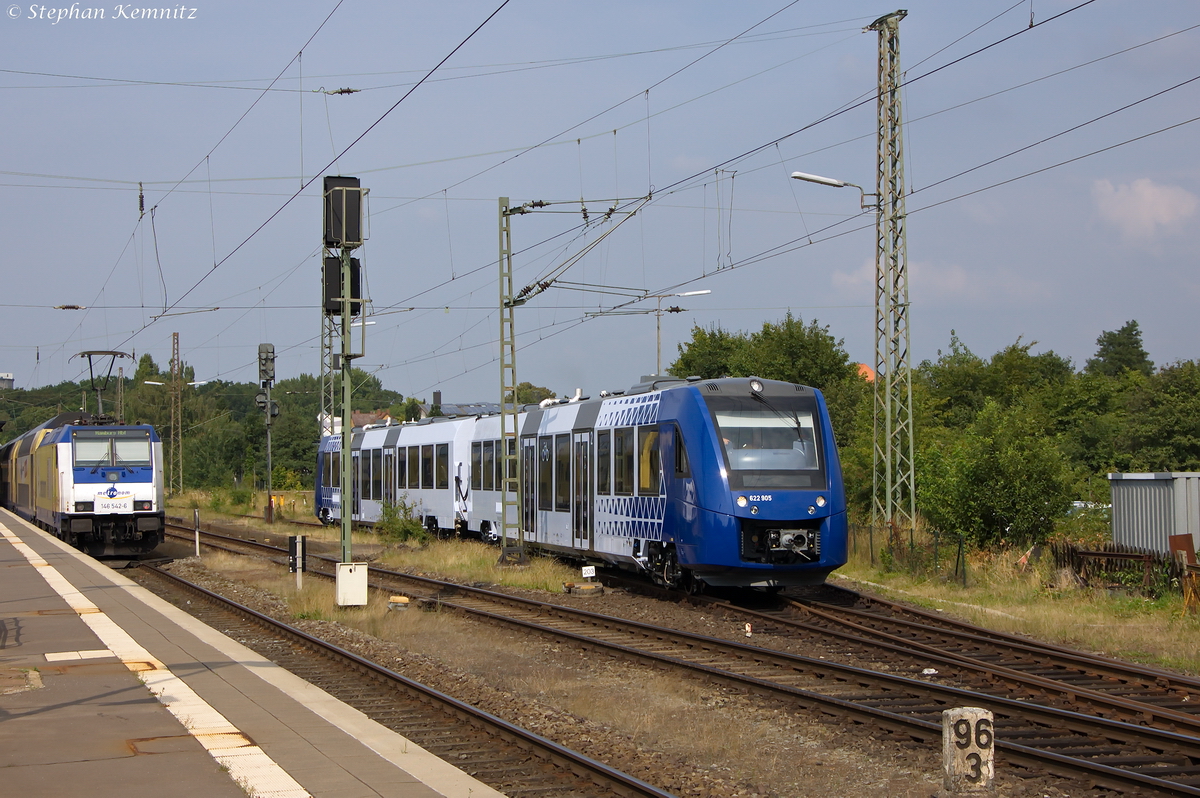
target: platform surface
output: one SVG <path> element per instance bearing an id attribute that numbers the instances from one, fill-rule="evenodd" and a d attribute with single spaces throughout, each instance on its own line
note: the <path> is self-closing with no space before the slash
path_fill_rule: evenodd
<path id="1" fill-rule="evenodd" d="M 189 616 L 99 562 L 71 548 L 5 510 L 0 512 L 0 794 L 33 798 L 69 795 L 132 798 L 167 795 L 173 798 L 300 798 L 304 797 L 495 798 L 502 795 L 341 702 Z"/>

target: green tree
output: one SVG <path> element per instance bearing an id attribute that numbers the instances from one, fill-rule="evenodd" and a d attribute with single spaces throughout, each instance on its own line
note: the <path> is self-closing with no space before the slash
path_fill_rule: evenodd
<path id="1" fill-rule="evenodd" d="M 531 382 L 522 382 L 517 385 L 516 393 L 517 397 L 517 404 L 535 404 L 549 398 L 555 398 L 557 395 L 553 390 L 545 387 L 533 385 Z"/>
<path id="2" fill-rule="evenodd" d="M 989 545 L 1003 542 L 1024 544 L 1046 540 L 1065 513 L 1072 496 L 1072 477 L 1070 468 L 1052 441 L 1042 434 L 1034 414 L 1021 405 L 1005 408 L 990 398 L 965 434 L 944 438 L 941 445 L 923 446 L 918 459 L 917 496 L 920 512 L 941 531 L 961 533 L 978 544 Z"/>
<path id="3" fill-rule="evenodd" d="M 1143 346 L 1141 333 L 1137 320 L 1130 320 L 1117 331 L 1103 331 L 1096 341 L 1098 348 L 1095 357 L 1087 361 L 1085 368 L 1088 372 L 1112 376 L 1116 376 L 1125 371 L 1136 371 L 1148 376 L 1153 373 L 1153 364 Z"/>
<path id="4" fill-rule="evenodd" d="M 856 368 L 843 348 L 843 341 L 832 336 L 827 325 L 823 327 L 814 319 L 807 325 L 789 311 L 780 323 L 765 322 L 761 330 L 749 336 L 744 345 L 738 348 L 731 359 L 732 373 L 738 376 L 756 375 L 764 378 L 808 385 L 821 390 L 856 373 Z"/>
<path id="5" fill-rule="evenodd" d="M 729 376 L 745 376 L 735 374 L 733 365 L 735 354 L 746 344 L 746 336 L 742 334 L 733 334 L 715 324 L 707 329 L 697 326 L 693 327 L 691 341 L 678 345 L 679 357 L 668 369 L 668 373 L 677 377 L 698 376 L 705 379 L 714 379 Z"/>
<path id="6" fill-rule="evenodd" d="M 1143 382 L 1129 395 L 1127 421 L 1118 437 L 1118 447 L 1128 455 L 1129 469 L 1137 471 L 1200 471 L 1200 365 L 1195 361 L 1183 361 L 1164 368 Z"/>

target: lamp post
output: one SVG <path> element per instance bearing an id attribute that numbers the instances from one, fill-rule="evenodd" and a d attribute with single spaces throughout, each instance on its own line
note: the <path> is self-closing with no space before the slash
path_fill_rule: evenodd
<path id="1" fill-rule="evenodd" d="M 909 357 L 909 328 L 906 253 L 903 230 L 903 196 L 893 196 L 889 185 L 881 185 L 876 193 L 869 194 L 860 186 L 842 180 L 794 171 L 791 178 L 835 188 L 850 186 L 860 190 L 860 208 L 876 213 L 875 340 L 874 386 L 872 527 L 882 522 L 894 530 L 905 525 L 911 530 L 915 515 L 915 471 L 913 447 L 911 372 Z M 869 205 L 866 196 L 871 196 L 875 201 Z"/>

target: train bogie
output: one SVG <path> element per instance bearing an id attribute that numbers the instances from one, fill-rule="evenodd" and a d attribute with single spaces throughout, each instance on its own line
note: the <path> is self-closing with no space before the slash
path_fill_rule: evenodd
<path id="1" fill-rule="evenodd" d="M 594 400 L 574 400 L 528 408 L 518 417 L 520 519 L 526 543 L 542 550 L 647 573 L 663 584 L 773 587 L 819 583 L 846 560 L 846 511 L 840 464 L 822 395 L 813 388 L 750 378 L 713 380 L 662 380 Z M 366 524 L 376 521 L 382 502 L 404 500 L 432 525 L 495 540 L 500 528 L 502 460 L 499 417 L 492 414 L 354 431 L 351 445 L 355 464 L 353 518 Z M 341 516 L 341 495 L 330 474 L 341 438 L 324 438 L 319 453 L 318 514 L 328 521 Z"/>

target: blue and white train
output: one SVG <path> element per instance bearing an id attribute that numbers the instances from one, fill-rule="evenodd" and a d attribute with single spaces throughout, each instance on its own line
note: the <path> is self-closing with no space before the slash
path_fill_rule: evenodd
<path id="1" fill-rule="evenodd" d="M 84 411 L 61 414 L 0 447 L 0 504 L 93 556 L 128 556 L 151 552 L 163 541 L 164 523 L 162 441 L 152 426 L 99 423 Z"/>
<path id="2" fill-rule="evenodd" d="M 696 589 L 704 585 L 776 588 L 820 583 L 846 561 L 847 519 L 841 468 L 823 395 L 812 387 L 752 378 L 656 380 L 595 399 L 552 400 L 523 409 L 518 418 L 522 526 L 527 544 L 549 552 L 646 573 L 662 584 Z M 355 429 L 352 438 L 352 520 L 368 524 L 378 521 L 385 502 L 409 501 L 430 531 L 450 530 L 496 541 L 500 524 L 502 462 L 500 415 L 488 414 Z M 321 439 L 317 467 L 316 507 L 318 516 L 329 524 L 341 518 L 342 492 L 339 486 L 341 435 Z"/>

